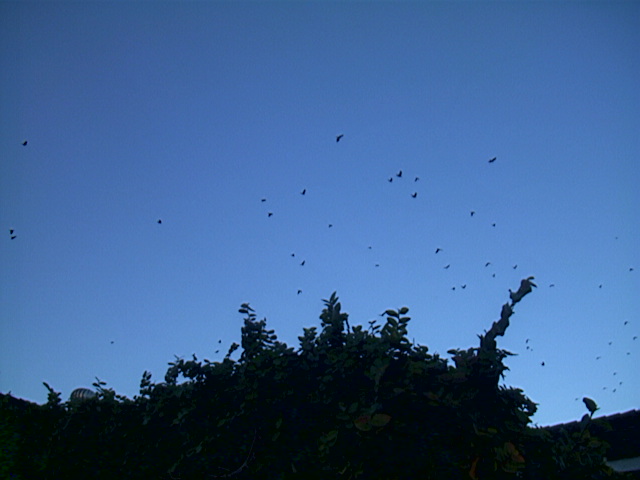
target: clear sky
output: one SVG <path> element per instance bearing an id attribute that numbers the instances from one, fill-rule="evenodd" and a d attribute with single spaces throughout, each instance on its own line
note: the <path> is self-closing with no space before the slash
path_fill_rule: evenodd
<path id="1" fill-rule="evenodd" d="M 142 372 L 148 369 L 159 383 L 174 356 L 222 359 L 231 343 L 240 341 L 240 304 L 247 301 L 287 345 L 297 347 L 303 327 L 318 326 L 323 299 L 336 290 L 352 324 L 366 324 L 387 308 L 410 307 L 409 337 L 448 358 L 447 349 L 479 346 L 477 335 L 488 329 L 522 278 L 533 275 L 538 288 L 520 303 L 500 347 L 512 351 L 505 383 L 522 389 L 540 408 L 533 420 L 541 425 L 579 419 L 586 410 L 579 398 L 590 396 L 606 415 L 640 407 L 640 315 L 640 4 L 636 2 L 392 2 L 255 3 L 215 2 L 1 2 L 0 19 L 0 391 L 40 403 L 47 401 L 43 380 L 67 397 L 75 387 L 90 387 L 96 376 L 123 395 L 137 395 Z"/>

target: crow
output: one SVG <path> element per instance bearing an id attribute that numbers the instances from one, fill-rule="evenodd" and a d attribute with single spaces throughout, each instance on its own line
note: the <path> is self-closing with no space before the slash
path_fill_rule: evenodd
<path id="1" fill-rule="evenodd" d="M 160 219 L 158 219 L 157 222 L 158 224 L 162 224 L 162 220 Z"/>
<path id="2" fill-rule="evenodd" d="M 442 268 L 446 269 L 449 269 L 450 265 L 451 264 L 448 264 Z"/>
<path id="3" fill-rule="evenodd" d="M 413 197 L 411 198 L 416 198 L 417 196 L 417 192 L 414 192 L 411 196 Z"/>
<path id="4" fill-rule="evenodd" d="M 304 260 L 299 264 L 302 266 L 304 266 L 306 262 L 306 260 Z"/>
<path id="5" fill-rule="evenodd" d="M 487 266 L 491 265 L 491 262 L 486 262 L 485 265 L 485 267 L 489 267 Z"/>
<path id="6" fill-rule="evenodd" d="M 333 224 L 329 224 L 328 227 L 328 228 L 332 228 L 333 226 Z"/>
<path id="7" fill-rule="evenodd" d="M 419 180 L 420 178 L 416 176 L 414 180 L 414 182 L 420 181 Z"/>
<path id="8" fill-rule="evenodd" d="M 221 343 L 221 339 L 219 339 L 218 341 L 219 345 Z"/>
<path id="9" fill-rule="evenodd" d="M 337 134 L 336 141 L 337 142 L 339 142 L 342 138 L 345 135 L 343 134 L 339 134 L 338 136 Z"/>
<path id="10" fill-rule="evenodd" d="M 274 214 L 272 212 L 268 212 L 268 217 L 270 217 Z"/>
<path id="11" fill-rule="evenodd" d="M 10 231 L 9 229 L 10 235 L 14 233 L 14 229 L 10 229 Z"/>
<path id="12" fill-rule="evenodd" d="M 301 195 L 305 195 L 306 193 L 306 189 L 303 189 L 301 193 Z"/>
<path id="13" fill-rule="evenodd" d="M 492 223 L 492 227 L 496 227 L 496 223 Z"/>
<path id="14" fill-rule="evenodd" d="M 466 284 L 462 285 L 461 286 L 462 289 L 466 289 L 467 284 L 466 286 Z"/>
<path id="15" fill-rule="evenodd" d="M 302 294 L 302 290 L 300 289 L 297 290 L 297 294 L 298 296 L 301 292 Z"/>
<path id="16" fill-rule="evenodd" d="M 393 178 L 391 176 L 388 180 L 389 183 L 392 183 L 393 182 Z"/>
<path id="17" fill-rule="evenodd" d="M 14 235 L 9 238 L 12 240 L 14 240 L 16 237 L 16 235 Z"/>
<path id="18" fill-rule="evenodd" d="M 27 146 L 27 142 L 28 144 L 27 140 L 26 140 L 22 142 L 22 146 Z"/>
<path id="19" fill-rule="evenodd" d="M 497 157 L 492 157 L 494 158 L 489 159 L 488 163 L 492 163 L 496 161 Z"/>
<path id="20" fill-rule="evenodd" d="M 441 251 L 443 250 L 440 248 L 436 248 L 435 254 L 436 252 L 436 254 Z"/>
<path id="21" fill-rule="evenodd" d="M 514 265 L 513 266 L 512 268 L 514 269 L 517 269 L 518 265 L 516 264 Z"/>
<path id="22" fill-rule="evenodd" d="M 541 363 L 541 366 L 545 366 L 545 362 L 543 360 Z"/>
<path id="23" fill-rule="evenodd" d="M 475 211 L 471 211 L 470 214 L 471 218 L 472 217 L 474 216 L 476 212 Z"/>
<path id="24" fill-rule="evenodd" d="M 376 268 L 380 266 L 380 264 L 375 264 L 375 266 Z"/>
<path id="25" fill-rule="evenodd" d="M 402 178 L 402 172 L 403 174 L 402 170 L 398 170 L 400 171 L 395 175 L 400 178 L 401 176 Z"/>
<path id="26" fill-rule="evenodd" d="M 262 202 L 266 202 L 266 198 L 262 198 L 261 201 Z"/>

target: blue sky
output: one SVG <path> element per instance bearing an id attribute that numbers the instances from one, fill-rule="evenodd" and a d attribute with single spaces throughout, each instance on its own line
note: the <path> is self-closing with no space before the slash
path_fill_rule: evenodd
<path id="1" fill-rule="evenodd" d="M 477 335 L 488 329 L 522 278 L 534 275 L 538 288 L 517 306 L 511 326 L 498 345 L 513 352 L 505 383 L 522 389 L 540 408 L 533 420 L 541 425 L 577 419 L 586 411 L 580 400 L 585 394 L 598 402 L 604 415 L 640 407 L 640 338 L 640 250 L 640 88 L 640 4 L 633 2 L 234 3 L 230 2 L 103 3 L 1 2 L 0 7 L 0 269 L 0 391 L 41 403 L 47 401 L 43 380 L 67 397 L 75 387 L 90 387 L 96 376 L 123 395 L 136 395 L 143 370 L 160 382 L 173 355 L 221 360 L 231 342 L 239 342 L 242 319 L 237 307 L 247 301 L 285 343 L 296 347 L 303 328 L 319 324 L 322 300 L 336 290 L 352 324 L 365 324 L 387 308 L 410 307 L 410 337 L 447 357 L 447 349 L 478 346 Z"/>

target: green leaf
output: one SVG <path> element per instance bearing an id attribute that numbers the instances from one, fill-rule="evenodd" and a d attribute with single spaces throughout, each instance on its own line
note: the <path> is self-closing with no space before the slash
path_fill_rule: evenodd
<path id="1" fill-rule="evenodd" d="M 403 315 L 407 313 L 409 310 L 409 308 L 405 306 L 401 308 L 400 307 L 399 314 Z"/>

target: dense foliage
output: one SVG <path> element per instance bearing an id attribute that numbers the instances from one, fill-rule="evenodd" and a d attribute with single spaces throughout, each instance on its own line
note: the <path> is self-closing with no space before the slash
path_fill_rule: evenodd
<path id="1" fill-rule="evenodd" d="M 504 334 L 515 305 L 535 286 L 529 277 L 503 307 L 500 318 L 480 340 L 480 347 L 466 350 L 451 350 L 453 364 L 408 341 L 408 309 L 387 310 L 384 326 L 371 321 L 368 328 L 350 325 L 334 292 L 320 316 L 321 330 L 305 328 L 297 351 L 280 342 L 247 303 L 239 311 L 245 315 L 241 345 L 233 344 L 222 362 L 177 359 L 171 363 L 163 382 L 153 384 L 150 373 L 144 372 L 139 395 L 131 399 L 118 395 L 99 380 L 95 383 L 97 397 L 65 403 L 49 385 L 49 402 L 39 406 L 5 395 L 1 396 L 0 433 L 0 478 L 24 479 L 98 478 L 203 479 L 207 478 L 274 479 L 556 479 L 615 478 L 603 460 L 605 445 L 588 432 L 593 410 L 583 418 L 581 431 L 555 438 L 547 431 L 527 426 L 537 407 L 518 389 L 499 386 L 509 352 L 497 348 L 496 337 Z M 238 347 L 243 348 L 238 362 L 229 357 Z"/>

